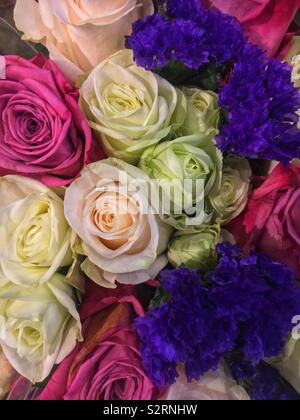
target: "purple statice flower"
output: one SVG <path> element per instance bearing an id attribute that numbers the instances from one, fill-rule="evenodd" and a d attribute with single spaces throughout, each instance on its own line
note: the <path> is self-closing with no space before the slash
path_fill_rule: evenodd
<path id="1" fill-rule="evenodd" d="M 200 66 L 209 62 L 209 53 L 206 48 L 205 43 L 205 30 L 192 21 L 188 21 L 181 19 L 177 19 L 171 22 L 170 42 L 171 44 L 172 58 L 174 61 L 178 61 L 182 63 L 187 67 L 194 69 L 198 69 Z"/>
<path id="2" fill-rule="evenodd" d="M 133 50 L 135 60 L 138 65 L 148 70 L 166 66 L 171 58 L 171 51 L 172 51 L 170 35 L 171 29 L 171 22 L 164 17 L 157 14 L 148 16 L 143 19 L 137 20 L 133 25 L 133 35 L 126 39 L 126 47 Z"/>
<path id="3" fill-rule="evenodd" d="M 221 244 L 216 248 L 220 259 L 214 271 L 201 274 L 183 267 L 176 270 L 167 270 L 161 273 L 162 284 L 168 294 L 168 299 L 161 305 L 151 310 L 143 317 L 137 319 L 135 325 L 141 340 L 141 350 L 144 366 L 153 381 L 161 388 L 176 381 L 177 374 L 176 365 L 184 362 L 187 380 L 197 379 L 209 370 L 217 368 L 221 360 L 237 353 L 241 354 L 245 360 L 255 366 L 267 357 L 278 356 L 283 350 L 285 341 L 293 326 L 291 321 L 295 314 L 300 313 L 300 290 L 297 286 L 291 270 L 263 254 L 253 254 L 243 257 L 238 247 L 227 244 Z"/>
<path id="4" fill-rule="evenodd" d="M 166 0 L 167 6 L 167 12 L 168 16 L 174 19 L 178 19 L 191 20 L 198 23 L 199 25 L 205 23 L 207 18 L 207 13 L 199 0 Z"/>
<path id="5" fill-rule="evenodd" d="M 242 51 L 246 41 L 241 25 L 234 17 L 224 14 L 217 10 L 212 10 L 207 12 L 207 17 L 205 22 L 206 38 L 206 47 L 208 50 L 211 58 L 219 65 L 229 62 L 238 58 Z"/>
<path id="6" fill-rule="evenodd" d="M 245 42 L 241 27 L 237 20 L 218 11 L 208 11 L 204 9 L 199 0 L 166 0 L 166 12 L 149 16 L 133 24 L 132 35 L 126 39 L 126 47 L 133 50 L 136 63 L 148 70 L 156 70 L 161 67 L 167 67 L 171 60 L 180 62 L 189 68 L 197 69 L 211 61 L 219 65 L 235 59 L 240 53 Z"/>
<path id="7" fill-rule="evenodd" d="M 291 82 L 291 68 L 285 63 L 280 63 L 277 59 L 269 60 L 264 52 L 256 46 L 247 43 L 244 47 L 243 51 L 235 64 L 229 81 L 221 90 L 219 100 L 220 107 L 227 113 L 227 123 L 223 127 L 217 139 L 218 146 L 224 152 L 232 153 L 251 158 L 260 158 L 270 160 L 278 160 L 287 165 L 294 157 L 300 157 L 300 130 L 296 127 L 299 119 L 295 112 L 300 108 L 300 95 Z"/>

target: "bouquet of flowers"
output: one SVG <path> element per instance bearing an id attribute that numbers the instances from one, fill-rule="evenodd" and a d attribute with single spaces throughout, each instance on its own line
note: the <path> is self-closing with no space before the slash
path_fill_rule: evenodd
<path id="1" fill-rule="evenodd" d="M 300 122 L 300 45 L 295 17 L 300 0 L 278 0 L 273 8 L 268 0 L 259 2 L 230 0 L 100 0 L 19 0 L 0 3 L 0 11 L 14 7 L 14 22 L 1 17 L 0 34 L 10 31 L 11 43 L 0 45 L 0 378 L 0 398 L 11 400 L 219 400 L 300 400 Z"/>

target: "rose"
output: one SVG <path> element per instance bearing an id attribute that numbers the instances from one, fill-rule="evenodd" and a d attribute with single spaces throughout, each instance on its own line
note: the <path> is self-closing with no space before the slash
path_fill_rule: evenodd
<path id="1" fill-rule="evenodd" d="M 202 270 L 207 269 L 210 265 L 212 269 L 216 261 L 216 257 L 215 248 L 219 240 L 220 230 L 220 226 L 216 225 L 211 226 L 205 226 L 187 232 L 181 231 L 176 232 L 169 244 L 168 251 L 168 257 L 169 261 L 173 267 L 177 268 L 183 265 L 191 269 L 198 269 Z"/>
<path id="2" fill-rule="evenodd" d="M 107 290 L 99 287 L 88 281 L 87 288 L 87 293 L 81 308 L 81 317 L 83 325 L 84 342 L 78 345 L 72 354 L 60 365 L 39 397 L 40 400 L 143 400 L 156 399 L 158 393 L 155 387 L 146 374 L 142 367 L 137 334 L 132 328 L 132 322 L 135 316 L 144 314 L 142 307 L 133 295 L 133 289 L 129 286 L 121 286 L 114 290 Z"/>
<path id="3" fill-rule="evenodd" d="M 41 183 L 26 177 L 12 175 L 0 178 L 0 239 L 1 243 L 0 258 L 0 287 L 10 282 L 26 286 L 36 286 L 49 280 L 59 268 L 70 265 L 72 261 L 70 246 L 71 231 L 64 216 L 64 208 L 63 199 Z"/>
<path id="4" fill-rule="evenodd" d="M 77 103 L 77 91 L 73 89 L 57 68 L 55 64 L 40 54 L 30 61 L 16 56 L 7 56 L 1 61 L 2 65 L 0 72 L 5 80 L 0 80 L 0 174 L 22 174 L 36 178 L 50 186 L 67 185 L 77 176 L 84 164 L 92 157 L 96 159 L 102 155 L 92 145 L 92 138 L 90 129 Z"/>
<path id="5" fill-rule="evenodd" d="M 223 169 L 221 185 L 220 190 L 209 196 L 210 202 L 215 211 L 219 221 L 224 224 L 236 217 L 243 211 L 247 203 L 250 185 L 251 171 L 250 165 L 246 159 L 234 158 L 229 158 L 225 159 Z"/>
<path id="6" fill-rule="evenodd" d="M 81 267 L 89 277 L 102 286 L 111 288 L 116 287 L 115 281 L 121 283 L 138 284 L 156 276 L 161 269 L 167 264 L 167 258 L 163 254 L 166 250 L 171 231 L 170 227 L 162 223 L 150 205 L 151 198 L 156 192 L 149 178 L 140 170 L 118 159 L 111 158 L 86 166 L 80 178 L 74 181 L 68 189 L 65 198 L 65 215 L 70 225 L 81 239 L 81 247 L 77 244 L 77 251 L 87 257 Z M 150 186 L 152 193 L 151 197 Z"/>
<path id="7" fill-rule="evenodd" d="M 290 24 L 293 20 L 300 5 L 300 0 L 275 0 L 242 0 L 201 0 L 205 6 L 210 6 L 218 8 L 223 12 L 235 16 L 239 20 L 245 29 L 250 41 L 257 44 L 267 50 L 270 56 L 274 56 L 284 38 Z"/>
<path id="8" fill-rule="evenodd" d="M 229 374 L 225 370 L 221 365 L 216 371 L 210 371 L 202 376 L 200 380 L 187 383 L 186 377 L 184 373 L 184 369 L 180 366 L 178 370 L 180 374 L 175 384 L 172 385 L 162 399 L 167 400 L 249 400 L 250 398 L 242 386 L 239 386 Z"/>
<path id="9" fill-rule="evenodd" d="M 300 169 L 291 164 L 286 170 L 283 165 L 278 164 L 273 170 L 270 176 L 265 179 L 258 188 L 254 189 L 250 196 L 247 207 L 243 213 L 231 222 L 226 227 L 234 236 L 238 244 L 242 246 L 246 252 L 253 249 L 266 253 L 272 258 L 285 264 L 293 269 L 297 278 L 300 278 L 300 221 L 299 217 L 300 201 Z"/>
<path id="10" fill-rule="evenodd" d="M 80 2 L 72 0 L 42 0 L 37 3 L 35 0 L 17 0 L 14 12 L 15 25 L 23 33 L 26 40 L 43 43 L 50 52 L 50 58 L 53 59 L 70 80 L 75 81 L 78 75 L 91 70 L 101 61 L 124 46 L 124 36 L 130 33 L 132 23 L 146 14 L 151 13 L 153 9 L 151 0 L 81 0 Z"/>
<path id="11" fill-rule="evenodd" d="M 23 287 L 10 283 L 0 288 L 0 344 L 6 357 L 13 367 L 22 375 L 34 383 L 43 381 L 49 374 L 55 364 L 61 362 L 75 348 L 76 340 L 81 338 L 81 327 L 79 317 L 73 299 L 73 289 L 66 284 L 64 276 L 56 273 L 50 281 L 38 287 Z"/>
<path id="12" fill-rule="evenodd" d="M 184 230 L 188 227 L 199 226 L 204 222 L 209 222 L 211 217 L 211 212 L 209 208 L 202 209 L 203 200 L 207 201 L 208 197 L 220 188 L 222 165 L 222 154 L 216 147 L 213 141 L 207 140 L 200 134 L 193 134 L 195 135 L 183 137 L 148 148 L 143 154 L 139 163 L 139 167 L 152 178 L 154 179 L 157 186 L 162 192 L 162 207 L 161 211 L 162 219 L 179 230 Z"/>
<path id="13" fill-rule="evenodd" d="M 185 135 L 190 135 L 198 133 L 207 139 L 213 139 L 218 133 L 218 129 L 220 118 L 220 110 L 218 106 L 218 95 L 211 91 L 205 91 L 195 88 L 183 88 L 183 91 L 187 99 L 187 111 L 185 120 L 181 128 L 182 133 Z"/>
<path id="14" fill-rule="evenodd" d="M 134 63 L 132 50 L 122 50 L 103 62 L 93 70 L 81 88 L 81 106 L 90 123 L 102 144 L 107 155 L 119 158 L 135 165 L 145 148 L 158 142 L 169 134 L 172 128 L 179 127 L 185 117 L 186 100 L 182 93 L 168 82 L 157 75 L 139 67 Z"/>

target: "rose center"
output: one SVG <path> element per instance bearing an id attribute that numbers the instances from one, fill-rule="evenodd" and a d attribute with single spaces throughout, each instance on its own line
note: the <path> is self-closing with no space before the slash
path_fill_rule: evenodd
<path id="1" fill-rule="evenodd" d="M 19 118 L 21 131 L 26 138 L 31 139 L 34 135 L 38 134 L 41 129 L 41 125 L 37 118 L 33 115 L 29 113 L 25 113 Z"/>
<path id="2" fill-rule="evenodd" d="M 142 108 L 145 104 L 145 100 L 143 92 L 136 88 L 131 86 L 122 84 L 118 85 L 111 82 L 104 90 L 103 95 L 108 113 L 113 115 L 123 113 L 133 112 L 138 110 Z"/>
<path id="3" fill-rule="evenodd" d="M 49 243 L 51 239 L 49 230 L 50 220 L 49 208 L 47 203 L 39 203 L 39 207 L 36 209 L 34 205 L 28 209 L 28 220 L 25 220 L 23 225 L 18 233 L 18 237 L 17 248 L 19 257 L 23 260 L 28 261 L 30 260 L 32 264 L 40 264 L 43 259 L 47 256 Z M 30 213 L 34 211 L 34 214 Z"/>
<path id="4" fill-rule="evenodd" d="M 37 321 L 29 321 L 20 319 L 14 323 L 14 327 L 11 331 L 15 338 L 17 346 L 18 355 L 23 358 L 36 361 L 42 359 L 43 349 L 44 337 L 40 327 L 40 323 Z"/>
<path id="5" fill-rule="evenodd" d="M 135 215 L 139 213 L 136 203 L 129 197 L 123 195 L 117 192 L 107 192 L 100 195 L 96 200 L 91 215 L 91 220 L 93 224 L 99 232 L 99 238 L 103 244 L 109 248 L 114 250 L 127 243 L 130 238 L 134 233 Z"/>
<path id="6" fill-rule="evenodd" d="M 206 111 L 206 110 L 208 107 L 208 103 L 200 96 L 195 96 L 193 101 L 193 105 L 196 110 L 202 112 Z"/>

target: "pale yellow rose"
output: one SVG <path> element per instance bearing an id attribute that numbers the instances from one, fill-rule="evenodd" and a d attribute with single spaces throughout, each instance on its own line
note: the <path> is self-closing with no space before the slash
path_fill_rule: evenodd
<path id="1" fill-rule="evenodd" d="M 59 268 L 69 266 L 72 262 L 70 247 L 71 230 L 64 216 L 64 210 L 63 199 L 46 186 L 39 182 L 26 177 L 10 175 L 0 178 L 0 287 L 10 282 L 25 286 L 36 286 L 49 280 Z"/>
<path id="2" fill-rule="evenodd" d="M 150 203 L 151 199 L 149 192 L 151 181 L 141 170 L 113 157 L 89 165 L 84 168 L 80 178 L 74 181 L 67 190 L 65 198 L 65 215 L 70 225 L 81 239 L 80 243 L 74 243 L 73 247 L 77 252 L 87 257 L 81 266 L 83 270 L 90 278 L 103 287 L 112 288 L 116 287 L 115 282 L 130 284 L 138 284 L 156 276 L 168 262 L 165 253 L 172 230 L 169 226 L 163 223 L 157 215 L 153 213 Z"/>
<path id="3" fill-rule="evenodd" d="M 174 235 L 168 246 L 168 258 L 170 263 L 173 267 L 177 268 L 183 265 L 190 269 L 207 270 L 214 267 L 216 263 L 216 254 L 215 249 L 220 237 L 220 227 L 218 223 L 214 225 L 205 225 L 185 231 L 177 231 Z"/>
<path id="4" fill-rule="evenodd" d="M 192 135 L 196 133 L 207 140 L 212 139 L 218 134 L 218 130 L 220 118 L 220 110 L 218 104 L 218 95 L 212 91 L 205 91 L 198 88 L 183 88 L 183 91 L 187 99 L 187 114 L 181 129 L 183 135 Z"/>
<path id="5" fill-rule="evenodd" d="M 134 63 L 132 51 L 124 49 L 120 51 L 103 62 L 92 71 L 80 90 L 80 105 L 88 120 L 90 125 L 99 139 L 107 155 L 121 159 L 132 164 L 136 164 L 146 148 L 156 144 L 169 135 L 172 130 L 177 128 L 182 124 L 186 114 L 186 99 L 182 92 L 172 86 L 169 82 L 157 75 L 138 66 Z"/>
<path id="6" fill-rule="evenodd" d="M 215 190 L 209 197 L 210 202 L 216 213 L 216 218 L 221 224 L 225 224 L 235 218 L 245 209 L 248 199 L 248 195 L 250 188 L 250 184 L 252 173 L 251 168 L 247 160 L 239 157 L 227 157 L 224 161 L 222 177 L 220 188 L 219 190 Z"/>
<path id="7" fill-rule="evenodd" d="M 44 44 L 49 51 L 51 59 L 56 62 L 70 80 L 75 81 L 78 76 L 91 70 L 104 59 L 120 49 L 124 47 L 125 35 L 130 34 L 132 23 L 136 20 L 153 12 L 152 0 L 38 0 L 17 0 L 14 13 L 15 24 L 20 31 L 24 33 L 24 39 Z"/>
<path id="8" fill-rule="evenodd" d="M 34 383 L 43 381 L 50 373 L 54 365 L 60 363 L 74 349 L 77 340 L 82 340 L 80 318 L 75 306 L 73 289 L 65 282 L 65 278 L 60 274 L 55 274 L 48 282 L 38 287 L 24 287 L 10 283 L 0 288 L 0 344 L 6 357 L 16 371 Z"/>

